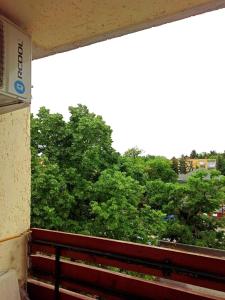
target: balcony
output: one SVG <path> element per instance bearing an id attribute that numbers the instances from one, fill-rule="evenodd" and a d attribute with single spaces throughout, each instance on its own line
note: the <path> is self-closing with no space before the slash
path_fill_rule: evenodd
<path id="1" fill-rule="evenodd" d="M 175 249 L 168 249 L 168 244 L 158 247 L 149 246 L 127 242 L 67 233 L 38 229 L 32 229 L 30 248 L 30 275 L 28 281 L 28 292 L 31 300 L 50 299 L 72 300 L 79 299 L 87 300 L 96 299 L 108 299 L 112 300 L 125 299 L 185 299 L 225 299 L 225 252 L 204 249 L 200 252 L 196 247 L 192 248 L 188 247 Z"/>

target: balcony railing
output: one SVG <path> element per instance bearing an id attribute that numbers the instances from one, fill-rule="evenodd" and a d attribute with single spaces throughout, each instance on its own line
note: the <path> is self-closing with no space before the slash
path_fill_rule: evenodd
<path id="1" fill-rule="evenodd" d="M 194 299 L 225 299 L 225 255 L 215 256 L 188 252 L 183 250 L 168 249 L 161 247 L 155 247 L 127 242 L 67 233 L 33 228 L 30 249 L 30 277 L 28 281 L 28 291 L 31 300 L 54 299 L 68 300 L 81 299 L 85 300 L 96 299 L 107 299 L 111 300 L 124 299 L 174 299 L 179 300 Z"/>

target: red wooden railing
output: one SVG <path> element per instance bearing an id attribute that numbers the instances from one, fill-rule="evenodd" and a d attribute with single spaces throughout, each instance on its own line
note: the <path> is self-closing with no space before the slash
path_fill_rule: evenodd
<path id="1" fill-rule="evenodd" d="M 31 273 L 28 282 L 28 290 L 31 300 L 47 299 L 59 299 L 63 300 L 72 299 L 113 299 L 183 299 L 225 299 L 225 258 L 163 248 L 107 239 L 39 229 L 32 229 L 31 245 L 30 249 Z M 147 281 L 143 274 L 157 276 Z M 165 278 L 170 280 L 161 280 L 157 278 Z M 110 269 L 105 268 L 110 265 Z"/>

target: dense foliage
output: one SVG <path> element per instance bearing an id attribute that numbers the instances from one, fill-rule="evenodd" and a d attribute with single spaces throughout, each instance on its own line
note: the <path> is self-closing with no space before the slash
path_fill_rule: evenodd
<path id="1" fill-rule="evenodd" d="M 145 243 L 154 243 L 163 238 L 180 242 L 206 246 L 224 248 L 225 242 L 222 220 L 216 219 L 212 213 L 222 205 L 224 197 L 225 177 L 218 171 L 207 172 L 199 171 L 190 177 L 186 183 L 181 184 L 177 182 L 177 176 L 178 166 L 175 158 L 171 161 L 163 157 L 153 156 L 144 156 L 141 150 L 137 148 L 128 149 L 122 156 L 112 148 L 111 128 L 107 126 L 101 117 L 89 112 L 86 106 L 70 107 L 70 118 L 67 123 L 60 114 L 52 114 L 45 108 L 41 108 L 37 116 L 31 115 L 32 178 L 32 225 L 40 227 L 113 238 Z M 195 151 L 191 156 L 196 156 Z"/>

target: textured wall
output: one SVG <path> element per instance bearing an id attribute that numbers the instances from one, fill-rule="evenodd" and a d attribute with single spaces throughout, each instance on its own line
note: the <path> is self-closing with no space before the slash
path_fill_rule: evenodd
<path id="1" fill-rule="evenodd" d="M 30 225 L 30 124 L 29 126 L 30 118 L 29 108 L 26 108 L 6 114 L 0 115 L 0 272 L 5 271 L 12 268 L 16 270 L 19 279 L 23 282 L 26 277 L 26 265 L 27 261 L 26 250 L 27 231 Z"/>
<path id="2" fill-rule="evenodd" d="M 7 238 L 20 234 L 28 229 L 30 225 L 30 136 L 29 121 L 30 117 L 28 108 L 25 108 L 11 113 L 0 115 L 0 241 Z"/>
<path id="3" fill-rule="evenodd" d="M 20 236 L 20 237 L 8 240 L 0 243 L 0 272 L 5 272 L 11 269 L 15 270 L 21 286 L 22 286 L 26 283 L 27 271 L 27 265 L 28 261 L 27 254 L 27 248 L 28 234 L 26 233 Z M 1 285 L 1 281 L 0 279 L 0 283 Z M 0 285 L 0 289 L 1 291 L 1 287 Z M 0 298 L 1 300 L 1 296 L 0 294 Z"/>
<path id="4" fill-rule="evenodd" d="M 106 39 L 158 25 L 197 14 L 207 11 L 225 7 L 225 0 L 78 0 L 37 0 L 33 1 L 27 0 L 1 0 L 0 9 L 0 13 L 7 17 L 23 28 L 32 36 L 33 46 L 33 58 L 47 56 L 51 54 L 65 51 Z"/>

